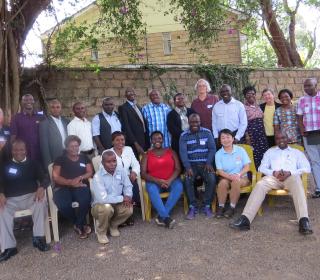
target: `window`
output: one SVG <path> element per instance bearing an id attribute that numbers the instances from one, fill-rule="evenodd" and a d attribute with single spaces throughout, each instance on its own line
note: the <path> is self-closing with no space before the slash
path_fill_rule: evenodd
<path id="1" fill-rule="evenodd" d="M 172 53 L 171 36 L 172 35 L 168 32 L 164 32 L 166 33 L 162 33 L 163 37 L 163 43 L 164 55 L 171 55 Z"/>
<path id="2" fill-rule="evenodd" d="M 98 50 L 96 49 L 91 49 L 91 60 L 94 61 L 98 61 Z"/>

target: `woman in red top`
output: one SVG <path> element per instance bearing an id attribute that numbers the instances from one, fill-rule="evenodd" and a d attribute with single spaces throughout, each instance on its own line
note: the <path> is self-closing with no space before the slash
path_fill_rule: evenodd
<path id="1" fill-rule="evenodd" d="M 182 183 L 179 177 L 181 170 L 180 163 L 177 155 L 171 148 L 162 148 L 163 140 L 163 134 L 159 131 L 154 131 L 151 135 L 152 148 L 143 156 L 141 164 L 141 177 L 146 180 L 146 188 L 153 206 L 158 213 L 158 217 L 156 219 L 156 223 L 167 227 L 168 228 L 173 228 L 175 221 L 170 217 L 170 213 L 180 197 L 183 189 Z M 170 192 L 169 196 L 165 204 L 163 202 L 160 196 L 160 192 Z"/>

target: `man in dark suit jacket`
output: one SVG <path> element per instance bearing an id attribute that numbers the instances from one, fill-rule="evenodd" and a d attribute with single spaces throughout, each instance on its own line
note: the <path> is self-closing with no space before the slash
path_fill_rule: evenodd
<path id="1" fill-rule="evenodd" d="M 127 100 L 123 105 L 119 106 L 118 110 L 122 121 L 123 127 L 123 131 L 126 136 L 126 145 L 131 146 L 138 160 L 139 159 L 139 155 L 143 154 L 150 146 L 150 142 L 147 129 L 148 127 L 147 122 L 143 115 L 139 106 L 137 106 L 135 98 L 136 96 L 135 92 L 133 88 L 127 88 L 125 93 Z"/>
<path id="2" fill-rule="evenodd" d="M 167 126 L 169 131 L 171 135 L 171 146 L 173 150 L 177 152 L 178 156 L 179 154 L 179 139 L 181 134 L 184 130 L 189 129 L 188 118 L 191 114 L 195 113 L 195 111 L 191 108 L 187 108 L 185 104 L 185 98 L 183 94 L 181 93 L 177 93 L 174 97 L 174 103 L 175 107 L 172 111 L 168 113 L 167 120 Z"/>
<path id="3" fill-rule="evenodd" d="M 57 157 L 62 155 L 64 148 L 64 141 L 67 135 L 67 126 L 70 121 L 66 118 L 61 116 L 61 103 L 56 99 L 49 101 L 49 114 L 47 118 L 40 123 L 39 128 L 40 146 L 44 170 L 47 170 L 48 165 L 54 161 Z"/>

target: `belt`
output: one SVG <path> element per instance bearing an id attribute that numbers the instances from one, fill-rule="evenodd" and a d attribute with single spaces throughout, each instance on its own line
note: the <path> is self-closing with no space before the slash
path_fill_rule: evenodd
<path id="1" fill-rule="evenodd" d="M 85 154 L 90 155 L 93 153 L 94 153 L 94 149 L 90 149 L 92 150 L 84 151 L 80 151 Z"/>

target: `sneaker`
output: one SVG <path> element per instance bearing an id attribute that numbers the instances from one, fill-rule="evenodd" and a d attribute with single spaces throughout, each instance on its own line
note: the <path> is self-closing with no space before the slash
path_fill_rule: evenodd
<path id="1" fill-rule="evenodd" d="M 105 244 L 109 243 L 109 239 L 107 238 L 106 234 L 101 234 L 97 233 L 96 235 L 97 235 L 98 242 L 101 244 Z"/>
<path id="2" fill-rule="evenodd" d="M 119 232 L 118 228 L 110 227 L 109 231 L 111 236 L 114 237 L 119 237 L 120 235 L 120 230 Z"/>
<path id="3" fill-rule="evenodd" d="M 194 219 L 196 214 L 196 210 L 195 207 L 191 206 L 190 208 L 189 206 L 189 210 L 188 213 L 186 217 L 186 219 L 190 220 Z"/>
<path id="4" fill-rule="evenodd" d="M 218 206 L 215 216 L 218 220 L 219 219 L 223 217 L 224 215 L 224 207 L 220 206 Z"/>
<path id="5" fill-rule="evenodd" d="M 224 213 L 224 217 L 229 218 L 230 218 L 234 215 L 235 211 L 235 208 L 234 208 L 230 206 L 229 206 L 225 212 Z"/>
<path id="6" fill-rule="evenodd" d="M 210 206 L 208 205 L 206 205 L 203 209 L 203 213 L 205 214 L 207 218 L 209 218 L 213 217 L 213 214 Z"/>
<path id="7" fill-rule="evenodd" d="M 312 198 L 320 198 L 320 191 L 316 191 L 312 194 Z"/>
<path id="8" fill-rule="evenodd" d="M 48 251 L 50 248 L 51 247 L 47 244 L 46 243 L 45 237 L 34 236 L 33 238 L 32 236 L 32 240 L 33 246 L 34 247 L 43 252 L 46 251 Z"/>
<path id="9" fill-rule="evenodd" d="M 156 224 L 159 226 L 165 226 L 166 225 L 164 219 L 159 216 L 157 216 L 155 220 Z"/>
<path id="10" fill-rule="evenodd" d="M 166 217 L 164 220 L 165 226 L 170 229 L 173 229 L 175 222 L 175 220 L 169 217 Z"/>

